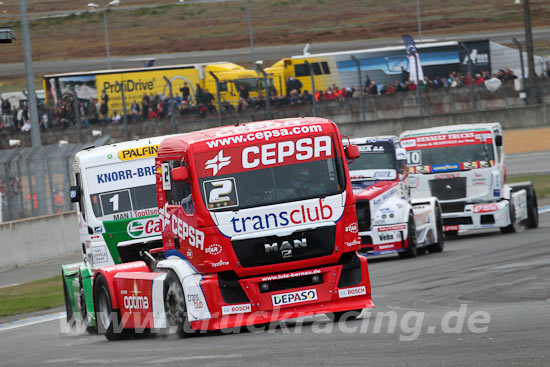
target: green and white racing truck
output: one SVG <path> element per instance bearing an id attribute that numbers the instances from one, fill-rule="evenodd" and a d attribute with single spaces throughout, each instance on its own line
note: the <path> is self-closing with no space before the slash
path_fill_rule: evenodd
<path id="1" fill-rule="evenodd" d="M 72 172 L 71 201 L 77 204 L 77 213 L 83 257 L 83 261 L 62 266 L 62 273 L 67 320 L 70 326 L 74 326 L 77 322 L 83 323 L 89 332 L 95 331 L 95 319 L 92 292 L 94 272 L 101 267 L 138 260 L 142 250 L 162 246 L 156 198 L 155 159 L 159 144 L 165 137 L 155 137 L 139 140 L 119 143 L 101 147 L 86 149 L 76 154 Z"/>

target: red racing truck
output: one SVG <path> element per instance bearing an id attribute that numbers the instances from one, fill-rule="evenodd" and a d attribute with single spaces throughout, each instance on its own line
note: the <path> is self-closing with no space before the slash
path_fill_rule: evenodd
<path id="1" fill-rule="evenodd" d="M 191 334 L 199 330 L 214 330 L 266 323 L 327 312 L 337 320 L 350 310 L 347 316 L 356 317 L 363 308 L 373 307 L 366 259 L 356 253 L 361 243 L 357 233 L 345 229 L 357 227 L 355 200 L 347 167 L 348 161 L 360 155 L 355 145 L 344 148 L 337 126 L 333 122 L 320 118 L 296 118 L 222 127 L 170 137 L 161 142 L 156 160 L 157 196 L 163 243 L 162 247 L 141 252 L 144 260 L 100 268 L 95 274 L 94 297 L 99 331 L 111 340 L 136 331 L 176 327 L 180 335 Z"/>

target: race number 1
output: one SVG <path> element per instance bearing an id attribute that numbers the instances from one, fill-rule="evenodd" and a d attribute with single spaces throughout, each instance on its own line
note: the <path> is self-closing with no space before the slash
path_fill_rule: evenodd
<path id="1" fill-rule="evenodd" d="M 171 190 L 171 175 L 169 163 L 162 163 L 161 167 L 162 177 L 163 190 Z"/>

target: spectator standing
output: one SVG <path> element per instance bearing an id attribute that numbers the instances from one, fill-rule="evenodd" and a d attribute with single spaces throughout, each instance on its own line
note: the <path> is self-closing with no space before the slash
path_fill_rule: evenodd
<path id="1" fill-rule="evenodd" d="M 185 82 L 184 85 L 180 90 L 182 94 L 182 99 L 186 101 L 188 101 L 190 93 L 190 90 L 187 82 Z"/>
<path id="2" fill-rule="evenodd" d="M 86 117 L 88 121 L 89 124 L 95 124 L 98 122 L 97 119 L 97 108 L 95 102 L 95 98 L 91 97 L 90 96 L 88 104 L 86 108 Z"/>
<path id="3" fill-rule="evenodd" d="M 107 123 L 109 120 L 108 114 L 109 110 L 107 103 L 103 100 L 101 103 L 99 113 L 100 111 L 101 118 L 103 123 Z"/>
<path id="4" fill-rule="evenodd" d="M 401 83 L 406 83 L 410 78 L 410 73 L 403 67 L 405 66 L 401 66 Z"/>

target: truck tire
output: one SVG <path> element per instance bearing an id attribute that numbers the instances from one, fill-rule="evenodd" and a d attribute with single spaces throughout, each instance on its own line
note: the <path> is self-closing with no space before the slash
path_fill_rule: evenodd
<path id="1" fill-rule="evenodd" d="M 433 244 L 428 246 L 428 251 L 431 253 L 435 253 L 442 252 L 444 248 L 444 237 L 442 228 L 442 221 L 441 212 L 439 206 L 437 204 L 435 213 L 436 223 L 437 238 L 437 242 Z"/>
<path id="2" fill-rule="evenodd" d="M 165 278 L 163 290 L 164 300 L 164 304 L 168 326 L 176 326 L 178 335 L 183 338 L 194 335 L 196 331 L 192 329 L 188 320 L 186 309 L 185 296 L 181 282 L 174 271 L 170 270 Z"/>
<path id="3" fill-rule="evenodd" d="M 417 242 L 416 231 L 416 227 L 413 212 L 412 214 L 412 210 L 409 214 L 408 225 L 408 248 L 404 252 L 400 252 L 399 255 L 402 258 L 415 258 L 418 254 Z"/>
<path id="4" fill-rule="evenodd" d="M 501 233 L 504 234 L 516 233 L 518 229 L 518 225 L 516 222 L 515 209 L 513 204 L 511 200 L 509 203 L 510 223 L 508 226 L 500 228 Z"/>
<path id="5" fill-rule="evenodd" d="M 62 273 L 62 279 L 63 285 L 64 297 L 66 312 L 66 320 L 70 328 L 73 328 L 75 325 L 74 313 L 73 310 L 72 305 L 68 291 L 63 271 Z"/>
<path id="6" fill-rule="evenodd" d="M 89 322 L 88 321 L 88 312 L 85 295 L 85 292 L 83 284 L 81 272 L 79 275 L 79 303 L 81 319 L 84 324 L 86 328 L 86 332 L 89 334 L 96 334 L 96 331 L 95 326 L 90 326 Z"/>
<path id="7" fill-rule="evenodd" d="M 122 327 L 120 321 L 120 317 L 119 310 L 114 310 L 112 307 L 111 297 L 108 284 L 104 277 L 102 275 L 98 275 L 95 281 L 94 288 L 94 304 L 98 333 L 104 334 L 108 341 L 118 340 L 123 338 Z"/>
<path id="8" fill-rule="evenodd" d="M 538 205 L 536 193 L 532 185 L 528 191 L 527 200 L 527 205 L 528 217 L 526 223 L 526 227 L 530 229 L 538 227 L 539 222 Z"/>

